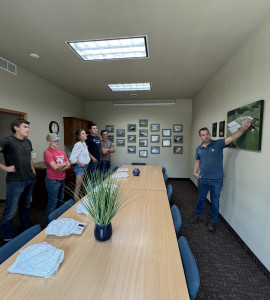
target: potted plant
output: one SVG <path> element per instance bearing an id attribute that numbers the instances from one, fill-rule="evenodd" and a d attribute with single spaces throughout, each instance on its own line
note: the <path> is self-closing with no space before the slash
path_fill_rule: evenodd
<path id="1" fill-rule="evenodd" d="M 82 182 L 82 195 L 77 197 L 74 193 L 74 197 L 78 198 L 74 200 L 80 201 L 82 205 L 87 212 L 89 217 L 95 224 L 95 228 L 94 232 L 95 238 L 99 241 L 106 241 L 111 238 L 112 232 L 112 227 L 111 222 L 112 220 L 123 206 L 127 199 L 126 184 L 121 180 L 109 176 L 104 180 L 104 175 L 101 171 L 97 171 L 94 176 L 89 177 L 86 173 Z"/>

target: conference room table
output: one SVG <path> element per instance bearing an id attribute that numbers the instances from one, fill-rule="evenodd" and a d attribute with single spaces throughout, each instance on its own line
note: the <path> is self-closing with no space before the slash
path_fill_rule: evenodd
<path id="1" fill-rule="evenodd" d="M 160 299 L 189 299 L 185 277 L 177 241 L 162 173 L 161 166 L 138 166 L 124 165 L 120 168 L 128 168 L 129 178 L 120 179 L 125 184 L 128 195 L 128 200 L 126 204 L 112 220 L 112 227 L 113 231 L 111 239 L 105 242 L 97 242 L 94 236 L 94 222 L 84 215 L 76 213 L 76 204 L 63 214 L 60 218 L 72 218 L 78 221 L 88 223 L 82 235 L 72 235 L 64 237 L 50 236 L 46 234 L 44 230 L 8 259 L 0 267 L 0 299 L 36 299 L 40 300 L 45 299 L 113 299 L 118 300 L 137 299 L 141 300 Z M 55 275 L 47 279 L 40 277 L 9 273 L 7 269 L 14 263 L 20 251 L 30 245 L 43 242 L 47 242 L 59 249 L 64 250 L 64 259 Z M 133 176 L 132 171 L 136 166 L 141 170 L 140 176 Z"/>

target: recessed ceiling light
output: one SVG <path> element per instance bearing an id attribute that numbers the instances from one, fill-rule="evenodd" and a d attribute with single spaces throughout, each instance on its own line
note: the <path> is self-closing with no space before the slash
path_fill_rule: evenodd
<path id="1" fill-rule="evenodd" d="M 41 57 L 39 55 L 34 53 L 30 53 L 29 56 L 34 59 L 38 59 Z"/>
<path id="2" fill-rule="evenodd" d="M 108 85 L 112 91 L 142 91 L 151 90 L 151 83 L 127 83 L 125 84 L 108 84 Z"/>
<path id="3" fill-rule="evenodd" d="M 146 35 L 141 37 L 129 37 L 113 39 L 97 40 L 80 41 L 68 42 L 67 43 L 83 60 L 104 60 L 125 59 L 140 58 L 144 58 L 148 57 L 148 52 L 146 44 Z"/>

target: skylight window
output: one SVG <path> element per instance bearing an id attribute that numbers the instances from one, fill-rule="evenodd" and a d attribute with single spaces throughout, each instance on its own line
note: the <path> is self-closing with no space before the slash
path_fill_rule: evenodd
<path id="1" fill-rule="evenodd" d="M 108 84 L 108 85 L 112 91 L 142 91 L 151 90 L 151 83 L 128 83 L 126 84 Z"/>
<path id="2" fill-rule="evenodd" d="M 84 60 L 102 60 L 125 59 L 144 58 L 148 57 L 147 47 L 146 42 L 146 36 L 142 37 L 121 38 L 117 39 L 95 40 L 72 42 L 67 42 L 70 47 Z"/>

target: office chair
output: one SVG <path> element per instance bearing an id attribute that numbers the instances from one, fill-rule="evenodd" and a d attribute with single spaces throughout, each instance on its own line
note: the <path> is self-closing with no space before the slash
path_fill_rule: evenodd
<path id="1" fill-rule="evenodd" d="M 166 172 L 166 168 L 164 167 L 163 166 L 162 170 L 163 176 Z"/>
<path id="2" fill-rule="evenodd" d="M 48 219 L 49 223 L 50 222 L 56 219 L 69 209 L 70 207 L 74 205 L 74 201 L 71 199 L 70 199 L 58 208 L 49 214 Z"/>
<path id="3" fill-rule="evenodd" d="M 163 175 L 165 183 L 166 184 L 168 180 L 168 175 L 166 173 Z"/>
<path id="4" fill-rule="evenodd" d="M 167 194 L 169 203 L 170 202 L 172 197 L 173 189 L 171 184 L 169 184 L 167 188 Z"/>
<path id="5" fill-rule="evenodd" d="M 195 259 L 193 255 L 186 239 L 184 236 L 181 236 L 178 241 L 178 244 L 180 252 L 184 270 L 188 289 L 190 298 L 191 300 L 195 299 L 200 285 L 200 278 L 198 268 Z"/>
<path id="6" fill-rule="evenodd" d="M 112 172 L 115 172 L 118 168 L 118 166 L 115 166 L 112 170 Z"/>
<path id="7" fill-rule="evenodd" d="M 142 163 L 132 162 L 132 165 L 146 165 L 146 163 Z"/>
<path id="8" fill-rule="evenodd" d="M 38 224 L 31 227 L 20 234 L 6 244 L 1 247 L 0 250 L 0 264 L 1 264 L 12 255 L 22 247 L 39 233 L 41 232 L 41 228 L 39 224 Z"/>
<path id="9" fill-rule="evenodd" d="M 171 212 L 174 225 L 176 234 L 177 236 L 179 232 L 182 224 L 182 219 L 180 211 L 176 205 L 173 205 L 171 208 Z"/>

